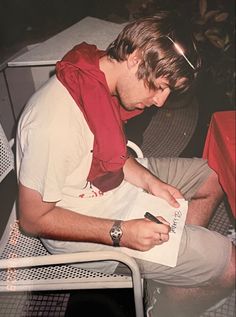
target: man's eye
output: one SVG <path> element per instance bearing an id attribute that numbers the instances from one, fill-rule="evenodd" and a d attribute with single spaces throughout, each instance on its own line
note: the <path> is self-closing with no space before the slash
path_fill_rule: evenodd
<path id="1" fill-rule="evenodd" d="M 160 91 L 164 91 L 165 87 L 159 86 L 157 89 Z"/>

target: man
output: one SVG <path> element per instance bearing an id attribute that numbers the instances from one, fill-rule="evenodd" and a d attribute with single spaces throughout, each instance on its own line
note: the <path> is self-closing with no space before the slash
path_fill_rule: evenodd
<path id="1" fill-rule="evenodd" d="M 183 197 L 190 201 L 187 220 L 181 243 L 177 266 L 173 268 L 137 259 L 142 274 L 146 279 L 162 285 L 162 300 L 158 301 L 158 316 L 194 316 L 194 312 L 199 313 L 225 296 L 232 290 L 235 276 L 233 261 L 234 251 L 229 239 L 199 226 L 206 226 L 212 214 L 222 197 L 222 191 L 216 174 L 207 166 L 207 162 L 200 159 L 146 159 L 139 161 L 127 156 L 123 122 L 132 116 L 141 113 L 143 109 L 152 105 L 162 107 L 172 91 L 187 90 L 196 76 L 199 61 L 194 44 L 180 21 L 169 13 L 163 12 L 154 17 L 144 18 L 130 23 L 109 47 L 106 52 L 99 51 L 95 46 L 82 43 L 70 51 L 56 66 L 56 77 L 51 78 L 30 100 L 23 113 L 19 123 L 17 137 L 17 166 L 19 182 L 19 216 L 22 229 L 31 234 L 39 236 L 50 252 L 55 253 L 110 249 L 114 246 L 123 246 L 142 251 L 167 242 L 169 237 L 169 224 L 163 219 L 161 225 L 143 218 L 139 219 L 126 220 L 126 212 L 137 192 L 141 188 L 153 195 L 163 198 L 172 206 L 178 207 L 177 199 Z M 111 263 L 95 263 L 92 268 L 106 272 L 124 272 L 122 265 Z M 155 309 L 149 312 L 155 317 Z M 118 232 L 118 236 L 114 235 L 114 231 Z"/>

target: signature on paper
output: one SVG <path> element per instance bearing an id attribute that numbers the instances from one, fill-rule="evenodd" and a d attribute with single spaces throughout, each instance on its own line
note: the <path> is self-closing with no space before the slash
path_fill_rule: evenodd
<path id="1" fill-rule="evenodd" d="M 171 226 L 171 231 L 172 233 L 176 233 L 176 231 L 178 224 L 179 221 L 182 216 L 182 212 L 180 210 L 176 210 L 174 215 L 173 222 Z"/>

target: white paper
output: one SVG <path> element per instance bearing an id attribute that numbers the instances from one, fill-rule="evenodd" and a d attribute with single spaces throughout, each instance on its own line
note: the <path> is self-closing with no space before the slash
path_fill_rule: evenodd
<path id="1" fill-rule="evenodd" d="M 148 251 L 138 251 L 123 247 L 120 248 L 120 250 L 129 255 L 133 257 L 153 262 L 172 267 L 176 266 L 180 243 L 186 218 L 188 206 L 188 202 L 183 199 L 177 199 L 181 207 L 175 208 L 170 206 L 165 200 L 143 192 L 139 192 L 136 199 L 133 203 L 133 207 L 130 209 L 127 219 L 135 219 L 144 217 L 145 212 L 149 211 L 151 213 L 156 216 L 161 216 L 170 223 L 171 229 L 169 236 L 169 240 L 161 245 L 158 245 Z"/>

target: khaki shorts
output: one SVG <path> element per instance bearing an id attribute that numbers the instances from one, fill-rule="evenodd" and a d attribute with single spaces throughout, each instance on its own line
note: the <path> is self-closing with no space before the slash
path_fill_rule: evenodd
<path id="1" fill-rule="evenodd" d="M 190 200 L 200 186 L 207 178 L 210 174 L 211 170 L 208 165 L 206 160 L 195 158 L 148 158 L 147 161 L 147 166 L 150 171 L 159 178 L 163 181 L 167 183 L 172 185 L 180 190 L 184 196 L 186 200 Z"/>
<path id="2" fill-rule="evenodd" d="M 202 227 L 190 225 L 186 225 L 184 229 L 179 252 L 177 266 L 173 268 L 142 260 L 136 259 L 143 277 L 158 283 L 179 286 L 188 286 L 195 287 L 208 284 L 222 274 L 223 270 L 229 263 L 231 255 L 231 243 L 229 239 L 217 233 Z M 148 168 L 163 181 L 179 188 L 187 200 L 190 200 L 199 187 L 204 182 L 211 172 L 206 161 L 201 159 L 163 158 L 158 159 L 150 158 L 147 163 Z M 128 274 L 127 270 L 123 265 L 119 265 L 116 270 L 117 273 Z"/>
<path id="3" fill-rule="evenodd" d="M 145 279 L 150 279 L 158 283 L 185 287 L 194 287 L 207 285 L 219 277 L 222 273 L 224 269 L 229 263 L 231 255 L 231 243 L 229 239 L 216 232 L 210 231 L 206 228 L 190 225 L 186 225 L 183 233 L 176 267 L 171 267 L 160 265 L 156 263 L 136 259 L 136 261 L 139 266 L 141 274 Z M 116 273 L 128 274 L 127 268 L 120 264 L 116 269 Z"/>

